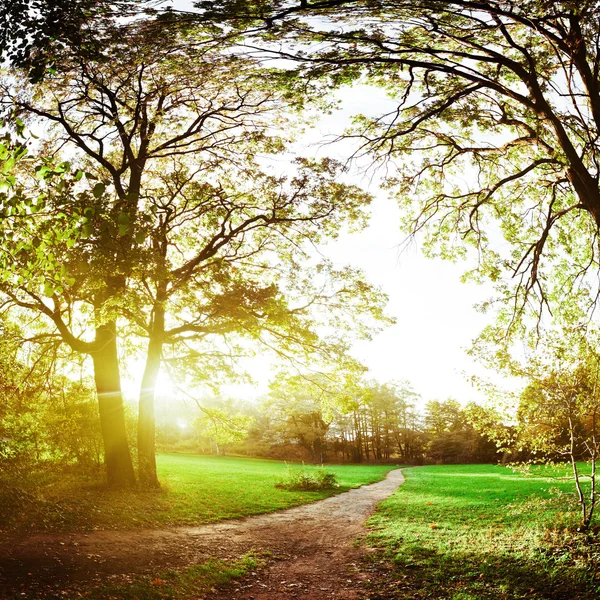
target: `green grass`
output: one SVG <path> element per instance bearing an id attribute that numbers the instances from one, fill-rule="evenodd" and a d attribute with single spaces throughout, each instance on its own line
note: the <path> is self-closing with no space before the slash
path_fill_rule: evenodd
<path id="1" fill-rule="evenodd" d="M 163 489 L 156 491 L 109 491 L 92 478 L 82 482 L 80 474 L 65 475 L 58 473 L 47 473 L 36 480 L 29 480 L 18 511 L 14 512 L 12 520 L 4 523 L 1 528 L 25 531 L 64 531 L 145 527 L 159 527 L 169 525 L 194 525 L 278 510 L 324 498 L 349 489 L 380 480 L 393 466 L 369 465 L 327 465 L 326 470 L 334 473 L 340 485 L 337 489 L 314 491 L 290 491 L 276 488 L 275 485 L 289 467 L 283 461 L 183 454 L 163 454 L 158 456 L 158 470 Z M 310 472 L 318 467 L 306 466 Z"/>
<path id="2" fill-rule="evenodd" d="M 594 599 L 600 597 L 600 541 L 595 534 L 577 534 L 578 511 L 571 501 L 572 483 L 554 479 L 547 470 L 534 469 L 534 474 L 526 477 L 505 467 L 485 465 L 462 465 L 458 466 L 431 466 L 404 470 L 406 481 L 394 495 L 382 503 L 370 523 L 375 529 L 370 539 L 395 566 L 395 571 L 385 584 L 380 596 L 376 592 L 373 598 L 441 598 L 455 600 L 503 599 Z"/>

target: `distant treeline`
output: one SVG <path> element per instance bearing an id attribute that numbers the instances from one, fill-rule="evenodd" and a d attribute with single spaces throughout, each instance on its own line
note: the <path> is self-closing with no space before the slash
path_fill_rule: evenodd
<path id="1" fill-rule="evenodd" d="M 312 462 L 376 462 L 397 461 L 414 464 L 439 463 L 493 463 L 502 458 L 494 442 L 478 432 L 474 424 L 475 406 L 464 407 L 457 400 L 429 401 L 423 406 L 408 385 L 384 385 L 370 383 L 333 406 L 309 393 L 302 395 L 296 390 L 287 389 L 285 394 L 279 388 L 258 404 L 228 400 L 214 400 L 205 406 L 206 413 L 182 429 L 174 420 L 158 420 L 157 441 L 159 449 L 167 451 L 190 451 L 208 453 L 224 453 Z"/>
<path id="2" fill-rule="evenodd" d="M 374 462 L 397 461 L 416 464 L 441 463 L 495 462 L 500 458 L 495 445 L 477 431 L 472 418 L 474 408 L 453 400 L 422 402 L 407 383 L 384 385 L 368 382 L 332 391 L 317 379 L 288 378 L 274 383 L 268 396 L 256 402 L 220 398 L 204 399 L 198 404 L 166 398 L 157 413 L 157 444 L 158 450 L 242 455 L 312 462 Z M 56 374 L 57 357 L 38 355 L 34 369 L 14 359 L 19 340 L 5 334 L 1 347 L 3 368 L 0 373 L 0 466 L 4 472 L 29 470 L 38 465 L 75 465 L 100 469 L 103 462 L 103 450 L 93 382 L 87 377 L 76 378 Z M 127 436 L 134 442 L 137 417 L 132 407 L 126 411 Z"/>

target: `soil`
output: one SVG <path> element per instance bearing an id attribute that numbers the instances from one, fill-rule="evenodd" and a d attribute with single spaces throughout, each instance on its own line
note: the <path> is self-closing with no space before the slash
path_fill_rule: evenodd
<path id="1" fill-rule="evenodd" d="M 283 511 L 197 527 L 181 527 L 164 530 L 100 531 L 83 534 L 54 535 L 40 534 L 21 539 L 7 539 L 0 542 L 0 599 L 10 600 L 33 594 L 45 599 L 53 597 L 56 590 L 87 589 L 108 581 L 126 582 L 136 575 L 150 574 L 203 562 L 211 558 L 227 559 L 237 557 L 252 549 L 270 553 L 271 559 L 266 567 L 234 582 L 222 590 L 203 596 L 208 600 L 283 600 L 297 598 L 316 600 L 353 600 L 365 597 L 365 587 L 371 576 L 363 560 L 366 551 L 354 542 L 367 532 L 364 523 L 379 502 L 391 494 L 404 480 L 400 470 L 393 470 L 383 481 L 346 492 L 318 502 Z"/>

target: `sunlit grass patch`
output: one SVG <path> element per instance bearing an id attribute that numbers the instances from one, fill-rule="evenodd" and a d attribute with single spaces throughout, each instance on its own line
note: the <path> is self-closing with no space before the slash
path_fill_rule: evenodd
<path id="1" fill-rule="evenodd" d="M 101 477 L 82 479 L 80 474 L 49 473 L 30 482 L 30 495 L 26 504 L 0 527 L 7 529 L 57 531 L 146 527 L 158 527 L 166 525 L 194 525 L 278 510 L 324 498 L 343 491 L 382 479 L 393 466 L 371 465 L 328 465 L 327 470 L 335 475 L 340 487 L 311 491 L 276 489 L 276 483 L 288 469 L 284 461 L 184 454 L 163 454 L 158 456 L 158 472 L 163 488 L 159 490 L 110 491 L 101 484 Z M 318 466 L 305 466 L 307 472 L 317 472 Z"/>
<path id="2" fill-rule="evenodd" d="M 543 476 L 522 476 L 505 467 L 485 465 L 435 466 L 405 470 L 407 481 L 393 496 L 384 502 L 370 522 L 375 529 L 370 539 L 395 563 L 398 588 L 391 597 L 404 598 L 436 597 L 454 600 L 512 598 L 592 599 L 600 596 L 600 539 L 576 533 L 579 516 L 575 505 L 563 495 L 572 492 L 572 482 L 558 480 L 545 471 Z"/>

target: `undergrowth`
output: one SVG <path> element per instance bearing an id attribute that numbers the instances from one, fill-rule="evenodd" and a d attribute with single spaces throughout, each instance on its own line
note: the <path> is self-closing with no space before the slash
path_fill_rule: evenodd
<path id="1" fill-rule="evenodd" d="M 288 467 L 284 475 L 275 484 L 275 488 L 293 491 L 309 491 L 330 490 L 340 487 L 336 475 L 330 471 L 326 471 L 322 468 L 313 471 L 309 471 L 304 468 L 293 468 L 288 465 Z"/>

